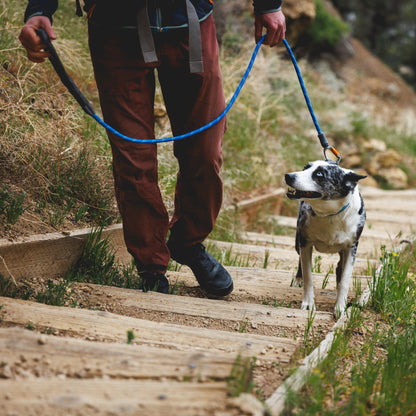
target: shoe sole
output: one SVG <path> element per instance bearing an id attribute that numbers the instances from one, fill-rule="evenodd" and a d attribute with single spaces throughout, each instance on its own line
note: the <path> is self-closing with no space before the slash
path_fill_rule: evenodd
<path id="1" fill-rule="evenodd" d="M 207 293 L 214 296 L 223 297 L 228 295 L 232 292 L 234 288 L 233 283 L 231 283 L 231 285 L 229 287 L 216 290 L 210 290 L 205 288 L 201 286 L 200 287 Z"/>

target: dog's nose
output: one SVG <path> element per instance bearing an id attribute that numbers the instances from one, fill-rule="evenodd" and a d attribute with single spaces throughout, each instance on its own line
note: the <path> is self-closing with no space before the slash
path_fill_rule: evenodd
<path id="1" fill-rule="evenodd" d="M 294 177 L 293 174 L 288 173 L 286 174 L 285 175 L 285 180 L 286 184 L 291 185 L 293 182 Z"/>

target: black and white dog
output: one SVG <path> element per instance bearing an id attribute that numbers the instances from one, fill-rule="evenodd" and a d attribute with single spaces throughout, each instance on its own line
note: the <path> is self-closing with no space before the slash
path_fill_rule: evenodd
<path id="1" fill-rule="evenodd" d="M 337 163 L 329 161 L 314 161 L 306 165 L 302 171 L 285 174 L 285 182 L 290 188 L 287 194 L 288 198 L 300 200 L 296 236 L 296 249 L 299 255 L 299 266 L 295 281 L 296 285 L 301 286 L 303 280 L 304 294 L 301 309 L 314 309 L 314 297 L 312 273 L 312 250 L 314 246 L 319 252 L 328 253 L 339 253 L 340 258 L 336 269 L 337 289 L 337 297 L 334 311 L 336 316 L 340 316 L 346 309 L 349 286 L 355 260 L 358 242 L 365 223 L 366 215 L 363 200 L 357 186 L 358 181 L 366 177 L 350 170 L 339 167 Z"/>

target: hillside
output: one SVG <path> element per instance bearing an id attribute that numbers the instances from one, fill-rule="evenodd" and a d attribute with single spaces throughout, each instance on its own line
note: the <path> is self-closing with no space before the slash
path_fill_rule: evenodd
<path id="1" fill-rule="evenodd" d="M 1 134 L 0 150 L 2 218 L 0 236 L 9 238 L 118 221 L 118 216 L 113 197 L 109 150 L 104 131 L 85 116 L 61 84 L 49 63 L 34 66 L 26 60 L 17 40 L 21 20 L 16 10 L 13 14 L 4 7 L 1 19 L 5 27 L 2 46 L 1 87 Z M 313 0 L 286 0 L 283 8 L 288 24 L 287 37 L 297 56 L 318 120 L 329 141 L 342 153 L 344 166 L 364 171 L 369 175 L 366 185 L 394 188 L 413 187 L 416 182 L 415 150 L 412 144 L 415 133 L 416 94 L 399 77 L 366 50 L 357 39 L 344 38 L 334 53 L 326 53 L 307 61 L 304 48 L 297 48 L 297 41 L 313 20 L 315 11 Z M 292 66 L 283 47 L 272 49 L 262 47 L 248 81 L 228 117 L 228 128 L 224 143 L 224 161 L 225 207 L 255 196 L 264 195 L 282 186 L 284 172 L 302 167 L 306 161 L 323 157 Z M 227 98 L 234 92 L 253 49 L 251 10 L 251 2 L 228 1 L 217 3 L 215 12 L 221 49 L 224 83 Z M 85 23 L 74 16 L 72 4 L 63 4 L 55 17 L 55 26 L 59 36 L 56 46 L 66 67 L 80 88 L 98 109 L 97 94 L 85 42 Z M 176 166 L 170 155 L 170 144 L 160 147 L 161 186 L 167 205 L 171 206 Z M 157 128 L 160 135 L 169 133 L 166 114 L 158 91 L 157 102 Z M 225 218 L 220 227 L 229 228 L 229 218 Z M 22 11 L 25 2 L 20 1 Z"/>

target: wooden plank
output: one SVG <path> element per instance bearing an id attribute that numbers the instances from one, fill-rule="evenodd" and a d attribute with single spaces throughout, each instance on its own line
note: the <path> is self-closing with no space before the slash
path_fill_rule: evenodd
<path id="1" fill-rule="evenodd" d="M 383 239 L 383 244 L 391 248 L 396 247 L 400 240 L 386 239 L 386 234 L 384 233 L 378 235 L 374 234 L 370 235 L 368 231 L 365 231 L 360 240 L 357 255 L 360 257 L 364 257 L 379 258 L 380 250 L 380 243 Z M 290 250 L 295 250 L 295 237 L 293 236 L 272 235 L 250 232 L 244 234 L 244 239 L 247 244 L 272 247 Z"/>
<path id="2" fill-rule="evenodd" d="M 261 354 L 263 359 L 270 359 L 287 364 L 300 342 L 291 339 L 246 333 L 238 333 L 159 322 L 155 322 L 118 315 L 102 311 L 96 311 L 62 307 L 55 307 L 32 302 L 0 297 L 0 305 L 2 305 L 2 323 L 9 325 L 13 324 L 23 326 L 29 324 L 33 325 L 36 329 L 54 331 L 64 335 L 74 334 L 78 337 L 87 337 L 91 340 L 121 342 L 126 342 L 127 336 L 127 331 L 132 330 L 136 337 L 134 342 L 140 345 L 151 345 L 169 349 L 184 350 L 195 352 L 208 349 L 216 351 L 253 356 Z M 158 294 L 165 299 L 166 295 Z"/>
<path id="3" fill-rule="evenodd" d="M 170 416 L 174 415 L 187 416 L 211 416 L 225 410 L 227 406 L 227 386 L 225 382 L 196 383 L 187 382 L 126 380 L 86 379 L 79 380 L 51 378 L 52 379 L 16 380 L 0 380 L 0 414 L 4 415 L 81 416 L 113 415 L 122 416 Z"/>
<path id="4" fill-rule="evenodd" d="M 264 195 L 257 196 L 248 200 L 241 201 L 234 206 L 226 208 L 225 209 L 231 210 L 235 210 L 239 216 L 240 220 L 244 223 L 251 223 L 256 216 L 258 216 L 261 211 L 266 209 L 269 214 L 279 214 L 281 210 L 282 202 L 284 196 L 286 192 L 286 190 L 282 188 L 279 188 L 275 190 Z"/>
<path id="5" fill-rule="evenodd" d="M 129 379 L 148 379 L 167 378 L 180 381 L 185 378 L 189 380 L 207 380 L 211 378 L 218 380 L 224 380 L 229 376 L 233 364 L 237 358 L 236 354 L 221 352 L 200 351 L 193 353 L 188 351 L 172 350 L 167 354 L 166 349 L 148 345 L 94 342 L 78 339 L 41 334 L 19 328 L 0 328 L 0 343 L 1 359 L 3 363 L 8 363 L 0 368 L 0 378 L 20 379 L 38 377 L 85 378 L 100 378 L 105 377 Z"/>
<path id="6" fill-rule="evenodd" d="M 364 199 L 378 199 L 381 203 L 385 204 L 387 199 L 392 200 L 390 199 L 396 200 L 405 199 L 409 200 L 412 199 L 416 201 L 416 189 L 394 190 L 383 190 L 378 188 L 370 187 L 360 187 L 360 191 Z"/>
<path id="7" fill-rule="evenodd" d="M 49 278 L 62 275 L 79 256 L 91 229 L 74 230 L 66 236 L 60 233 L 53 233 L 33 236 L 29 239 L 22 239 L 12 242 L 5 240 L 0 240 L 0 273 L 7 276 L 11 275 L 16 279 L 23 277 L 40 277 Z M 116 251 L 116 256 L 120 262 L 129 263 L 132 258 L 125 248 L 122 231 L 122 227 L 119 223 L 105 229 L 102 233 L 102 238 L 108 237 L 111 241 Z"/>
<path id="8" fill-rule="evenodd" d="M 241 263 L 245 266 L 258 267 L 262 267 L 265 263 L 269 269 L 293 270 L 295 274 L 296 272 L 299 260 L 299 256 L 294 249 L 286 249 L 275 247 L 265 247 L 265 246 L 223 242 L 219 241 L 212 241 L 216 248 L 224 251 L 224 257 L 228 256 L 236 261 Z M 314 250 L 313 254 L 312 265 L 319 263 L 322 271 L 326 273 L 332 269 L 335 270 L 339 258 L 338 254 L 332 254 L 320 253 Z M 354 269 L 356 273 L 361 274 L 365 273 L 368 268 L 368 260 L 364 258 L 357 258 Z M 222 256 L 217 256 L 220 260 Z"/>
<path id="9" fill-rule="evenodd" d="M 303 288 L 295 287 L 291 287 L 291 282 L 294 275 L 294 271 L 259 269 L 248 267 L 227 267 L 234 281 L 234 291 L 226 299 L 233 301 L 255 302 L 258 303 L 265 302 L 271 305 L 287 305 L 291 304 L 300 305 L 303 295 Z M 326 275 L 313 273 L 314 281 L 314 289 L 316 300 L 318 310 L 325 310 L 331 312 L 336 300 L 336 279 L 334 275 L 330 275 L 325 287 L 326 288 L 322 288 Z M 171 284 L 176 284 L 179 288 L 182 284 L 186 287 L 198 286 L 191 271 L 184 267 L 182 267 L 180 272 L 168 272 L 168 278 Z M 367 286 L 368 276 L 362 275 L 351 280 L 349 295 L 350 300 L 356 297 L 355 289 L 354 285 L 356 281 L 362 292 Z M 295 311 L 298 309 L 289 309 Z"/>
<path id="10" fill-rule="evenodd" d="M 82 284 L 83 288 L 89 288 L 89 298 L 93 297 L 98 301 L 104 297 L 111 300 L 111 304 L 122 304 L 131 316 L 142 311 L 149 313 L 156 312 L 167 315 L 169 320 L 175 321 L 177 315 L 199 318 L 198 322 L 204 319 L 217 320 L 223 323 L 228 321 L 237 324 L 248 321 L 254 328 L 260 325 L 272 327 L 276 332 L 281 329 L 287 329 L 295 327 L 305 327 L 308 322 L 308 311 L 250 303 L 232 301 L 220 301 L 211 299 L 170 295 L 168 301 L 157 293 L 151 292 L 144 293 L 140 291 L 88 284 Z M 316 312 L 313 324 L 317 326 L 332 325 L 333 321 L 332 313 L 324 312 Z"/>

